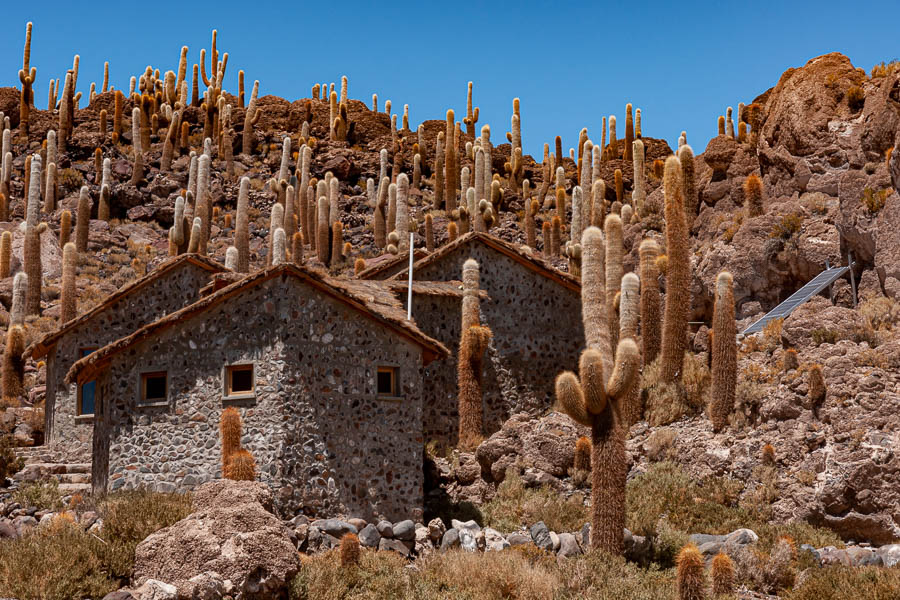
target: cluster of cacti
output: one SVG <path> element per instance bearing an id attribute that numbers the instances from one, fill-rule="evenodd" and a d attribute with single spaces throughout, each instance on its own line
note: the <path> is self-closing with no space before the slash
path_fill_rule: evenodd
<path id="1" fill-rule="evenodd" d="M 624 443 L 625 434 L 621 414 L 622 403 L 626 401 L 637 377 L 640 359 L 637 347 L 631 338 L 620 340 L 614 356 L 611 343 L 605 278 L 603 236 L 599 229 L 590 226 L 582 235 L 582 315 L 587 347 L 581 355 L 578 375 L 567 371 L 556 378 L 556 396 L 561 408 L 575 421 L 591 428 L 592 456 L 591 544 L 593 548 L 617 554 L 623 552 L 623 531 L 625 524 L 625 483 L 627 471 Z"/>
<path id="2" fill-rule="evenodd" d="M 256 479 L 256 465 L 252 454 L 241 446 L 241 433 L 242 425 L 239 411 L 234 407 L 228 407 L 223 410 L 220 419 L 220 434 L 222 442 L 222 470 L 224 478 L 240 481 L 251 481 Z"/>
<path id="3" fill-rule="evenodd" d="M 712 385 L 709 415 L 715 432 L 721 431 L 727 424 L 729 416 L 734 408 L 737 368 L 736 328 L 732 274 L 724 270 L 717 276 L 713 320 L 712 359 Z"/>
<path id="4" fill-rule="evenodd" d="M 459 444 L 461 448 L 472 449 L 481 441 L 483 433 L 483 373 L 482 365 L 483 357 L 492 336 L 491 330 L 480 325 L 479 278 L 479 265 L 474 259 L 468 259 L 463 266 L 463 295 L 461 315 L 461 336 L 458 357 L 458 401 L 459 423 Z"/>

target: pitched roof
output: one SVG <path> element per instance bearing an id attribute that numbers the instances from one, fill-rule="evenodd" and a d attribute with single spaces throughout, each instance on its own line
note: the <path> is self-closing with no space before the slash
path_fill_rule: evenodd
<path id="1" fill-rule="evenodd" d="M 426 364 L 432 360 L 449 356 L 449 351 L 444 345 L 423 333 L 414 322 L 406 320 L 406 312 L 387 287 L 378 283 L 333 278 L 319 271 L 289 263 L 284 263 L 254 273 L 203 298 L 194 303 L 161 318 L 77 361 L 71 368 L 66 376 L 67 382 L 92 380 L 115 355 L 185 320 L 205 312 L 227 300 L 277 277 L 294 277 L 307 283 L 324 293 L 346 304 L 422 347 Z"/>
<path id="2" fill-rule="evenodd" d="M 413 281 L 413 295 L 452 297 L 462 298 L 464 294 L 462 281 L 452 280 L 450 281 Z M 375 280 L 380 284 L 385 286 L 396 294 L 401 293 L 405 294 L 408 288 L 408 284 L 407 280 L 392 280 Z M 479 298 L 483 300 L 491 300 L 486 291 L 479 289 L 478 294 Z"/>
<path id="3" fill-rule="evenodd" d="M 394 256 L 389 256 L 377 257 L 370 260 L 373 265 L 361 271 L 356 276 L 357 279 L 368 280 L 381 279 L 384 273 L 394 268 L 401 268 L 409 263 L 409 252 L 406 251 Z M 413 257 L 414 261 L 418 261 L 428 255 L 427 251 L 421 248 L 414 249 Z"/>
<path id="4" fill-rule="evenodd" d="M 89 320 L 109 307 L 113 304 L 142 289 L 152 282 L 180 266 L 190 263 L 214 273 L 227 271 L 225 267 L 209 257 L 197 254 L 182 254 L 165 261 L 144 276 L 125 285 L 106 297 L 106 299 L 89 310 L 68 321 L 55 331 L 30 345 L 25 352 L 26 356 L 31 354 L 32 358 L 37 359 L 47 354 L 50 350 L 63 335 Z"/>
<path id="5" fill-rule="evenodd" d="M 490 234 L 481 232 L 470 232 L 442 246 L 432 253 L 414 263 L 414 271 L 435 263 L 439 261 L 463 245 L 480 242 L 497 251 L 541 275 L 550 279 L 567 288 L 580 293 L 581 288 L 580 279 L 570 274 L 559 270 L 547 263 L 540 257 L 513 244 Z M 396 280 L 407 276 L 408 267 L 390 278 Z"/>

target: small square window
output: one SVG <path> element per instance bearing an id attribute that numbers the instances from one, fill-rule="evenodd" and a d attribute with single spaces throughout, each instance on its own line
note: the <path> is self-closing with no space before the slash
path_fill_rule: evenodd
<path id="1" fill-rule="evenodd" d="M 157 372 L 141 373 L 141 403 L 150 404 L 164 402 L 167 400 L 167 372 L 163 371 Z"/>
<path id="2" fill-rule="evenodd" d="M 253 364 L 227 366 L 225 370 L 225 397 L 253 395 L 255 391 L 255 385 L 254 368 Z"/>
<path id="3" fill-rule="evenodd" d="M 386 396 L 395 397 L 399 395 L 399 390 L 397 374 L 397 367 L 378 367 L 377 374 L 377 394 L 380 396 Z"/>

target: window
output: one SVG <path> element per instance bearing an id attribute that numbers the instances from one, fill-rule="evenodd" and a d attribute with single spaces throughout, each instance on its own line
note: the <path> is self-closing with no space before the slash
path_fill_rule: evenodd
<path id="1" fill-rule="evenodd" d="M 77 395 L 77 416 L 90 416 L 95 413 L 96 381 L 90 381 L 78 386 Z M 79 359 L 87 356 L 97 350 L 97 348 L 81 348 L 79 351 Z"/>
<path id="2" fill-rule="evenodd" d="M 377 372 L 377 395 L 382 396 L 395 397 L 399 395 L 399 390 L 397 374 L 397 367 L 378 367 Z"/>
<path id="3" fill-rule="evenodd" d="M 142 404 L 151 404 L 167 402 L 167 373 L 164 371 L 144 373 L 141 374 L 141 395 L 140 399 Z"/>
<path id="4" fill-rule="evenodd" d="M 252 396 L 255 392 L 254 364 L 243 364 L 241 365 L 231 365 L 226 367 L 225 372 L 225 397 L 243 397 Z"/>

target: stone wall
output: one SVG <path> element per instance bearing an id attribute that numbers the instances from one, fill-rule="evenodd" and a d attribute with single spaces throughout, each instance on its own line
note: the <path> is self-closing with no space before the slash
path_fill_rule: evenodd
<path id="1" fill-rule="evenodd" d="M 360 312 L 294 278 L 275 278 L 170 328 L 113 358 L 111 365 L 100 379 L 103 413 L 96 426 L 93 473 L 95 490 L 146 487 L 162 491 L 187 490 L 221 475 L 219 421 L 223 406 L 233 402 L 223 398 L 223 370 L 226 364 L 255 364 L 256 398 L 236 402 L 244 422 L 242 444 L 255 456 L 259 479 L 274 488 L 280 509 L 318 514 L 345 514 L 370 518 L 421 514 L 423 500 L 422 375 L 422 348 L 406 338 L 366 317 Z M 169 397 L 166 406 L 145 408 L 135 406 L 141 372 L 166 369 L 169 375 Z M 402 397 L 389 399 L 376 396 L 376 373 L 379 366 L 397 366 Z"/>
<path id="2" fill-rule="evenodd" d="M 131 334 L 140 327 L 199 299 L 199 290 L 209 283 L 210 271 L 186 260 L 135 291 L 121 298 L 85 322 L 78 325 L 64 334 L 47 355 L 46 426 L 47 445 L 64 460 L 79 462 L 90 462 L 93 421 L 91 415 L 77 416 L 77 385 L 63 382 L 68 370 L 80 357 L 80 350 L 86 348 L 100 348 L 118 339 Z"/>
<path id="3" fill-rule="evenodd" d="M 563 369 L 577 370 L 578 357 L 584 345 L 580 293 L 563 286 L 478 241 L 457 248 L 434 263 L 414 271 L 414 279 L 438 281 L 462 280 L 462 264 L 470 257 L 478 261 L 481 275 L 480 286 L 491 298 L 480 302 L 482 323 L 492 330 L 493 338 L 486 354 L 484 396 L 484 436 L 496 432 L 508 417 L 518 412 L 542 413 L 554 403 L 554 377 Z M 449 359 L 433 363 L 426 368 L 425 423 L 426 439 L 455 445 L 458 431 L 456 356 L 459 344 L 461 319 L 459 298 L 417 297 L 414 301 L 414 318 L 421 329 L 448 347 L 454 355 Z"/>

